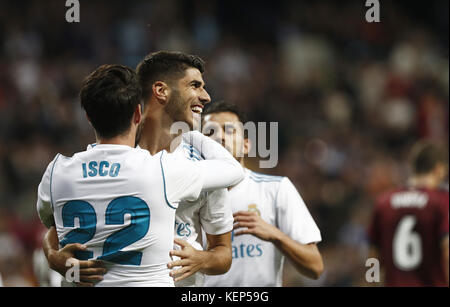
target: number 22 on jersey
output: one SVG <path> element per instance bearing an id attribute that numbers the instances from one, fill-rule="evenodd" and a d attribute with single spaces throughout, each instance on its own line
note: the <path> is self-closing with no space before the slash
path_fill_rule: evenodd
<path id="1" fill-rule="evenodd" d="M 102 255 L 96 259 L 113 262 L 124 265 L 135 265 L 137 266 L 141 264 L 142 252 L 130 251 L 123 252 L 122 249 L 136 242 L 141 239 L 147 234 L 150 224 L 150 211 L 148 205 L 140 198 L 129 196 L 115 198 L 108 204 L 105 214 L 105 225 L 125 225 L 125 214 L 131 214 L 131 221 L 130 225 L 111 234 L 104 242 Z M 66 203 L 62 210 L 63 227 L 75 227 L 75 218 L 79 218 L 79 228 L 74 229 L 69 232 L 59 244 L 63 247 L 68 244 L 75 243 L 79 243 L 83 244 L 91 240 L 94 236 L 96 232 L 97 222 L 97 216 L 94 208 L 89 202 L 78 200 L 74 200 Z M 76 257 L 81 260 L 86 260 L 93 257 L 93 252 L 89 251 L 77 252 Z"/>

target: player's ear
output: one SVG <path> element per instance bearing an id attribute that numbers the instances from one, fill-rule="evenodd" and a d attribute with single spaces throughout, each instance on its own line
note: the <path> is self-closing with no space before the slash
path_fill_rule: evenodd
<path id="1" fill-rule="evenodd" d="M 90 119 L 88 115 L 87 114 L 86 112 L 85 114 L 87 119 L 90 125 L 92 126 L 91 120 Z"/>
<path id="2" fill-rule="evenodd" d="M 243 142 L 244 150 L 244 155 L 248 155 L 252 147 L 252 144 L 250 139 L 248 138 L 244 138 L 244 144 Z"/>
<path id="3" fill-rule="evenodd" d="M 142 118 L 142 105 L 140 104 L 136 106 L 135 111 L 133 117 L 133 121 L 135 124 L 139 124 L 141 122 Z"/>
<path id="4" fill-rule="evenodd" d="M 167 103 L 169 94 L 170 94 L 170 89 L 167 83 L 166 83 L 162 81 L 156 81 L 152 86 L 153 95 L 157 98 L 157 100 L 160 104 L 164 105 Z"/>

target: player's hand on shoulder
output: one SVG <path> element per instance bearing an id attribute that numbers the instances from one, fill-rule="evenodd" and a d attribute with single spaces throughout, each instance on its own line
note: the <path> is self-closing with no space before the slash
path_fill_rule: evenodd
<path id="1" fill-rule="evenodd" d="M 236 236 L 247 234 L 253 235 L 259 238 L 259 239 L 272 242 L 276 240 L 277 236 L 280 232 L 280 230 L 274 226 L 264 221 L 257 212 L 243 211 L 239 211 L 233 214 L 234 219 L 234 223 L 233 230 L 239 230 L 234 233 L 235 237 Z"/>

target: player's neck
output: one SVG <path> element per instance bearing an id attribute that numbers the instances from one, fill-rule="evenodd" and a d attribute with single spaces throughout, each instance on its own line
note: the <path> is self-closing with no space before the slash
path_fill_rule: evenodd
<path id="1" fill-rule="evenodd" d="M 132 133 L 127 133 L 127 134 L 111 138 L 102 138 L 97 136 L 96 140 L 98 145 L 99 144 L 107 144 L 120 145 L 124 145 L 129 146 L 133 148 L 135 147 L 135 135 L 134 137 Z"/>
<path id="2" fill-rule="evenodd" d="M 148 116 L 144 124 L 141 138 L 139 143 L 140 147 L 146 149 L 153 155 L 162 150 L 166 150 L 169 152 L 173 151 L 181 142 L 181 137 L 178 138 L 179 134 L 171 134 L 170 129 L 173 123 L 173 122 L 165 113 L 161 112 L 163 114 L 153 114 L 150 116 Z"/>
<path id="3" fill-rule="evenodd" d="M 414 187 L 415 188 L 419 188 L 436 189 L 439 185 L 439 183 L 433 175 L 425 175 L 421 176 L 415 176 L 411 178 L 410 182 L 410 186 Z"/>

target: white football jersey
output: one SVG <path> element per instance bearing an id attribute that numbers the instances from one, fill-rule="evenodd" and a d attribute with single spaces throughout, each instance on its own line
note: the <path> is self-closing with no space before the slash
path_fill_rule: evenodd
<path id="1" fill-rule="evenodd" d="M 321 241 L 321 235 L 319 230 L 300 195 L 290 180 L 286 177 L 271 176 L 253 172 L 247 169 L 244 180 L 228 192 L 233 212 L 242 211 L 253 211 L 258 213 L 264 221 L 275 226 L 294 240 L 302 244 L 307 244 Z M 213 276 L 205 276 L 204 287 L 270 287 L 282 285 L 282 275 L 284 260 L 284 255 L 271 243 L 248 234 L 235 236 L 233 230 L 232 247 L 233 260 L 231 268 L 226 274 Z"/>
<path id="2" fill-rule="evenodd" d="M 181 239 L 185 240 L 195 248 L 202 251 L 202 228 L 207 234 L 220 235 L 232 231 L 233 225 L 233 219 L 231 207 L 229 203 L 228 193 L 227 189 L 219 189 L 212 192 L 201 192 L 199 199 L 190 202 L 186 201 L 181 201 L 176 211 L 175 224 L 175 237 Z M 203 156 L 197 149 L 183 141 L 172 153 L 178 158 L 183 158 L 195 161 L 204 160 Z M 195 275 L 174 284 L 178 287 L 203 286 L 204 274 L 198 272 Z"/>
<path id="3" fill-rule="evenodd" d="M 108 268 L 103 280 L 96 286 L 175 286 L 166 265 L 170 260 L 169 252 L 173 248 L 175 211 L 181 200 L 194 200 L 198 198 L 202 188 L 204 177 L 200 169 L 192 162 L 185 159 L 178 159 L 164 151 L 153 156 L 146 150 L 123 145 L 101 144 L 92 147 L 69 158 L 59 155 L 50 163 L 38 188 L 38 213 L 44 224 L 48 227 L 55 223 L 61 247 L 70 243 L 83 243 L 87 245 L 87 250 L 76 255 L 79 259 L 96 259 L 105 261 Z"/>

